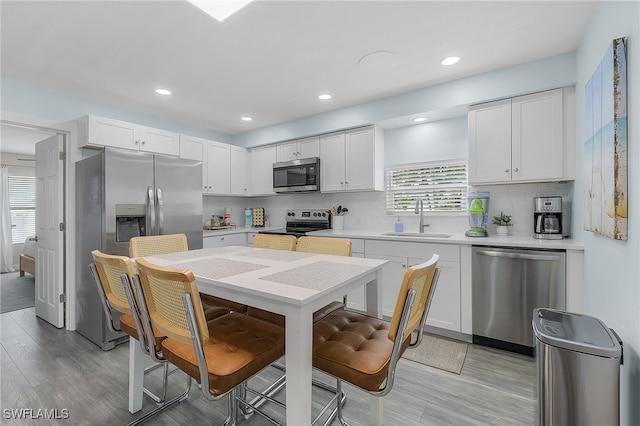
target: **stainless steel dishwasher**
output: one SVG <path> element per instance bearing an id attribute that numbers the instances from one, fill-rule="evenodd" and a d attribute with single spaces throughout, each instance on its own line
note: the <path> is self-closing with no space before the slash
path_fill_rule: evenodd
<path id="1" fill-rule="evenodd" d="M 472 297 L 473 343 L 481 344 L 533 356 L 535 344 L 532 326 L 532 313 L 534 308 L 542 308 L 565 309 L 565 281 L 566 255 L 564 250 L 532 250 L 517 248 L 474 246 L 472 250 Z"/>

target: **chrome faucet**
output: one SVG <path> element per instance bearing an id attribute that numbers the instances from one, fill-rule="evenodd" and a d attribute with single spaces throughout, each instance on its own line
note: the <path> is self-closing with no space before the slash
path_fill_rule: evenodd
<path id="1" fill-rule="evenodd" d="M 423 208 L 423 200 L 421 199 L 417 199 L 415 208 L 414 213 L 416 214 L 420 214 L 419 229 L 419 233 L 424 233 L 425 223 L 424 225 Z M 425 226 L 429 226 L 428 224 Z"/>

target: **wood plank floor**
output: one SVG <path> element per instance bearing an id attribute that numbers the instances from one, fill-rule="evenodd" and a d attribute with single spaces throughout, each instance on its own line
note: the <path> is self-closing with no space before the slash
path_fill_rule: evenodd
<path id="1" fill-rule="evenodd" d="M 132 416 L 127 410 L 128 376 L 128 342 L 105 352 L 77 333 L 57 329 L 35 317 L 34 308 L 0 314 L 0 388 L 1 404 L 0 423 L 26 425 L 34 424 L 87 425 L 124 425 L 154 408 L 155 404 L 146 397 L 142 412 Z M 461 376 L 405 360 L 400 361 L 394 388 L 385 399 L 385 425 L 532 425 L 535 421 L 535 361 L 531 358 L 478 346 L 470 345 Z M 202 396 L 198 387 L 194 385 L 188 400 L 168 409 L 145 423 L 151 425 L 188 425 L 221 424 L 226 416 L 226 399 L 210 403 Z M 348 400 L 344 409 L 346 418 L 354 425 L 367 425 L 369 395 L 346 386 Z M 9 419 L 7 410 L 20 408 L 49 410 L 57 409 L 60 416 L 68 409 L 68 418 L 51 421 Z M 169 396 L 183 391 L 186 381 L 185 376 L 180 372 L 170 376 Z M 252 379 L 252 386 L 259 388 L 280 373 L 270 367 L 259 377 Z M 145 377 L 145 385 L 152 389 L 160 389 L 160 369 Z M 259 416 L 255 415 L 241 424 L 262 425 L 271 424 Z M 319 407 L 328 397 L 327 392 L 314 391 L 314 403 Z M 282 421 L 282 412 L 272 405 L 266 409 Z"/>

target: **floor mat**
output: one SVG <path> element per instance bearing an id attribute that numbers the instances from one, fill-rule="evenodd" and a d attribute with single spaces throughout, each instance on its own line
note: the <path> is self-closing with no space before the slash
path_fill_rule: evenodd
<path id="1" fill-rule="evenodd" d="M 0 313 L 4 313 L 36 306 L 35 305 L 35 277 L 28 274 L 20 278 L 18 271 L 11 273 L 4 273 L 0 275 Z"/>
<path id="2" fill-rule="evenodd" d="M 402 357 L 407 359 L 449 372 L 460 374 L 465 360 L 468 345 L 467 343 L 427 334 L 425 334 L 421 343 L 416 349 L 407 349 Z"/>

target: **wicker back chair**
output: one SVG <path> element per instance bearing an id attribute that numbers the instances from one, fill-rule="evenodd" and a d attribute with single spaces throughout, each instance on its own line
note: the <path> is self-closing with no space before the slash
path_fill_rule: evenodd
<path id="1" fill-rule="evenodd" d="M 314 325 L 313 366 L 336 378 L 336 396 L 342 396 L 342 379 L 376 396 L 381 397 L 389 393 L 393 386 L 396 368 L 398 361 L 406 349 L 417 347 L 422 340 L 424 326 L 439 274 L 437 267 L 439 256 L 435 254 L 430 260 L 419 265 L 408 268 L 404 275 L 391 321 L 388 322 L 359 313 L 343 310 L 335 311 Z M 347 424 L 342 415 L 342 407 L 339 402 L 331 415 L 337 414 L 342 426 Z M 413 330 L 417 330 L 416 339 L 412 342 Z"/>

